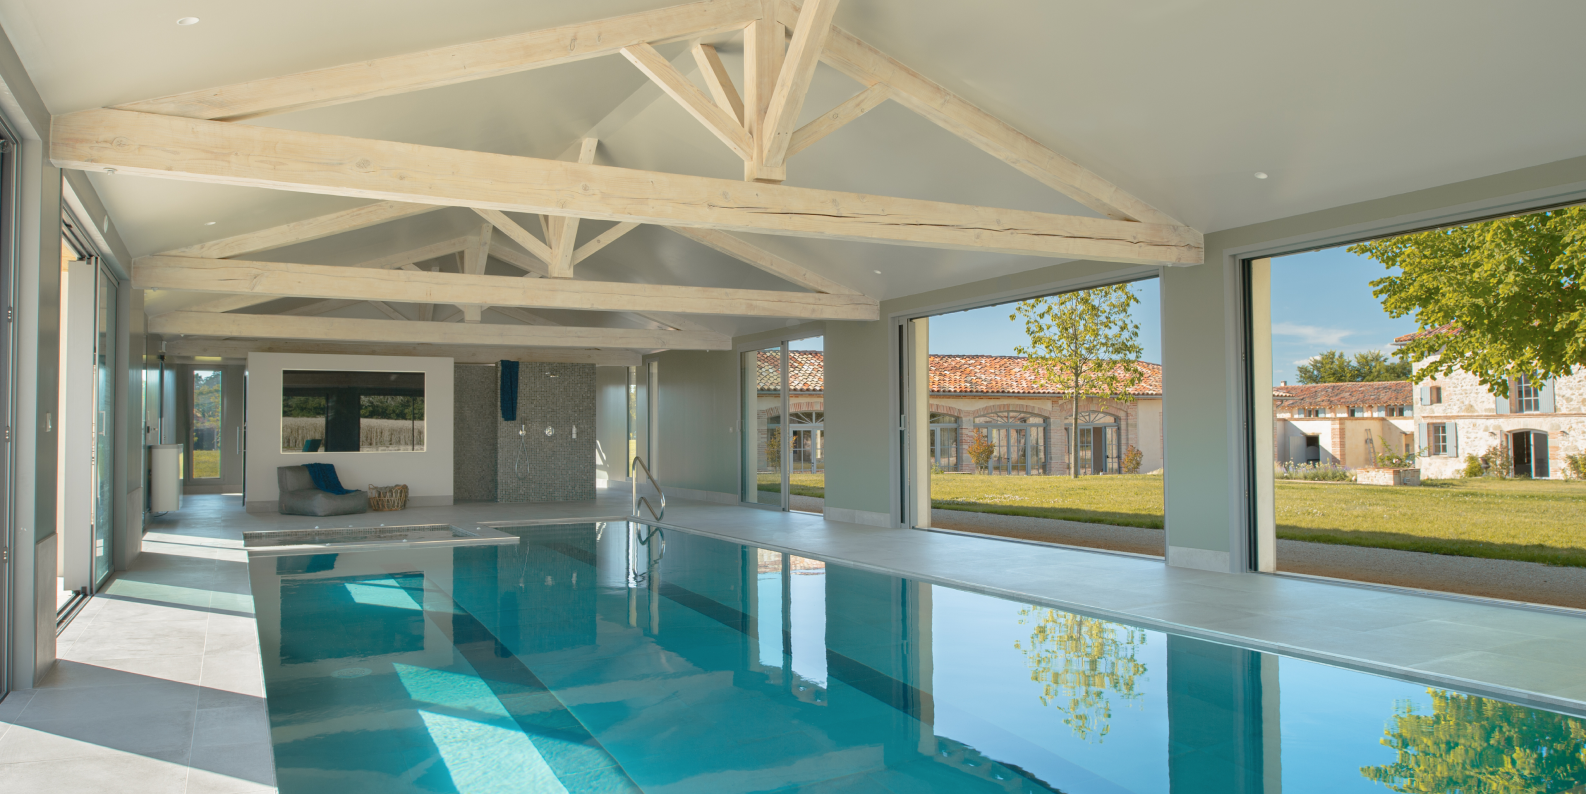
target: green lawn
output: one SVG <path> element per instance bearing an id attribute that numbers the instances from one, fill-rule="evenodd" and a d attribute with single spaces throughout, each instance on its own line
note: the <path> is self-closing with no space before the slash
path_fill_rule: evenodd
<path id="1" fill-rule="evenodd" d="M 193 450 L 193 470 L 191 474 L 191 478 L 218 478 L 220 474 L 220 450 Z"/>
<path id="2" fill-rule="evenodd" d="M 1279 538 L 1586 567 L 1586 481 L 1480 479 L 1432 480 L 1419 487 L 1399 488 L 1338 483 L 1277 481 L 1275 496 Z M 1152 528 L 1163 526 L 1163 480 L 1161 476 L 1135 475 L 1072 478 L 947 474 L 933 476 L 933 505 L 937 508 Z M 823 497 L 824 474 L 792 476 L 794 494 Z M 762 475 L 761 489 L 777 490 L 777 475 Z"/>

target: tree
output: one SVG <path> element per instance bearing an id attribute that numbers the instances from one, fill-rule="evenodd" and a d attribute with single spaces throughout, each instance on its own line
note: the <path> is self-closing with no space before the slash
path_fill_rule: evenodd
<path id="1" fill-rule="evenodd" d="M 1068 391 L 1071 405 L 1070 476 L 1079 477 L 1078 415 L 1081 400 L 1090 397 L 1122 402 L 1133 401 L 1128 392 L 1145 377 L 1137 362 L 1143 352 L 1138 343 L 1139 325 L 1130 320 L 1128 309 L 1139 301 L 1128 284 L 1119 284 L 1020 302 L 1010 320 L 1024 318 L 1029 345 L 1016 347 L 1017 354 L 1026 357 L 1025 368 L 1033 372 L 1040 381 Z"/>
<path id="2" fill-rule="evenodd" d="M 1409 704 L 1401 704 L 1381 743 L 1399 753 L 1394 763 L 1360 769 L 1363 776 L 1399 792 L 1467 792 L 1471 794 L 1521 794 L 1525 792 L 1574 792 L 1586 783 L 1586 724 L 1575 718 L 1477 696 L 1430 689 L 1432 713 L 1419 713 Z"/>
<path id="3" fill-rule="evenodd" d="M 1507 396 L 1510 377 L 1525 375 L 1541 379 L 1568 375 L 1586 360 L 1586 207 L 1574 207 L 1407 235 L 1350 246 L 1348 251 L 1371 258 L 1400 273 L 1370 282 L 1388 314 L 1397 317 L 1413 314 L 1422 333 L 1400 351 L 1411 361 L 1430 360 L 1415 374 L 1419 381 L 1463 369 L 1499 396 Z"/>
<path id="4" fill-rule="evenodd" d="M 1029 645 L 1016 641 L 1015 648 L 1025 653 L 1032 680 L 1042 685 L 1040 700 L 1044 706 L 1053 706 L 1064 713 L 1064 722 L 1082 741 L 1094 737 L 1098 744 L 1109 731 L 1112 712 L 1111 693 L 1126 701 L 1136 701 L 1143 695 L 1136 685 L 1147 671 L 1145 663 L 1136 658 L 1137 651 L 1147 643 L 1145 630 L 1048 608 L 1028 607 L 1020 611 L 1020 624 L 1034 623 Z"/>
<path id="5" fill-rule="evenodd" d="M 995 452 L 995 447 L 982 430 L 976 429 L 971 441 L 967 448 L 967 452 L 975 466 L 978 473 L 986 469 Z"/>
<path id="6" fill-rule="evenodd" d="M 1357 382 L 1375 382 L 1409 380 L 1412 374 L 1411 364 L 1406 360 L 1392 361 L 1380 351 L 1357 353 L 1352 362 L 1342 351 L 1328 350 L 1297 367 L 1298 382 L 1302 384 Z"/>

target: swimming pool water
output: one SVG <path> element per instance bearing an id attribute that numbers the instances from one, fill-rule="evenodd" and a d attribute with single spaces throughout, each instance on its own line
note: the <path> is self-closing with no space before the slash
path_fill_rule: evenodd
<path id="1" fill-rule="evenodd" d="M 1485 792 L 1571 792 L 1586 784 L 1586 721 L 1499 701 L 726 542 L 688 533 L 601 523 L 504 528 L 518 544 L 256 557 L 250 563 L 281 794 L 372 792 L 868 792 Z"/>

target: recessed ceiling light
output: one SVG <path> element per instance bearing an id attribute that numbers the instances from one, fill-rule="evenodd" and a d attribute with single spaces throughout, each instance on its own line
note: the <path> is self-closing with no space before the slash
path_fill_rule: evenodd
<path id="1" fill-rule="evenodd" d="M 210 222 L 206 222 L 202 225 L 208 226 L 211 226 L 216 225 L 216 221 L 208 221 Z"/>
<path id="2" fill-rule="evenodd" d="M 200 22 L 199 17 L 182 17 L 175 22 L 180 26 L 189 26 L 194 25 Z"/>
<path id="3" fill-rule="evenodd" d="M 877 270 L 872 271 L 877 275 L 881 275 L 883 271 Z"/>
<path id="4" fill-rule="evenodd" d="M 1269 175 L 1265 172 L 1255 172 L 1254 177 L 1261 180 L 1267 179 Z"/>

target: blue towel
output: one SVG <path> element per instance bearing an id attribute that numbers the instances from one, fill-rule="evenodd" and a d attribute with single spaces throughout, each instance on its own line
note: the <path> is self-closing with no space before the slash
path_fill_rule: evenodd
<path id="1" fill-rule="evenodd" d="M 516 420 L 518 395 L 519 363 L 511 360 L 498 361 L 500 413 L 503 421 L 511 422 Z"/>
<path id="2" fill-rule="evenodd" d="M 353 491 L 342 486 L 333 464 L 319 463 L 304 464 L 316 488 L 332 494 L 341 495 L 353 493 Z"/>

